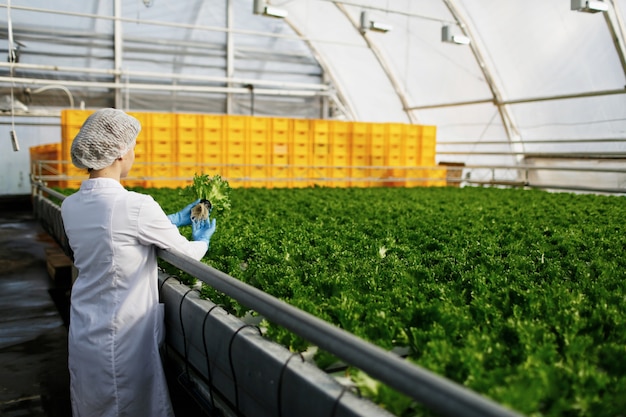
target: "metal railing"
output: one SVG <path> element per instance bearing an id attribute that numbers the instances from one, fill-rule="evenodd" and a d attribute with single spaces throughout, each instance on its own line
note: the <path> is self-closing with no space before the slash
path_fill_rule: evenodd
<path id="1" fill-rule="evenodd" d="M 241 175 L 235 176 L 222 175 L 231 183 L 239 186 L 243 184 L 254 185 L 270 184 L 274 187 L 288 186 L 293 187 L 316 185 L 325 186 L 360 187 L 365 186 L 452 186 L 499 186 L 520 187 L 551 190 L 565 190 L 594 193 L 626 194 L 626 159 L 615 161 L 615 166 L 564 166 L 520 164 L 516 165 L 496 164 L 462 164 L 458 165 L 442 163 L 436 166 L 365 166 L 289 165 L 225 164 L 170 163 L 166 165 L 185 167 L 195 167 L 200 172 L 228 171 L 233 168 L 244 170 L 248 168 L 295 169 L 306 174 L 292 177 L 278 176 L 258 177 Z M 33 178 L 44 183 L 83 180 L 86 176 L 71 176 L 63 173 L 60 165 L 70 163 L 66 161 L 39 160 L 34 162 L 31 170 Z M 581 175 L 592 174 L 604 174 L 607 178 L 611 177 L 614 186 L 610 186 L 608 180 L 592 185 L 583 185 L 573 177 L 570 182 L 544 182 L 540 177 L 542 172 L 563 173 Z M 125 181 L 151 183 L 186 182 L 191 185 L 192 178 L 184 176 L 135 176 L 132 172 Z M 326 174 L 332 169 L 344 171 L 342 177 L 334 177 Z M 161 166 L 165 163 L 145 163 L 137 162 L 136 165 L 150 165 Z M 440 175 L 442 168 L 446 171 L 445 176 Z"/>

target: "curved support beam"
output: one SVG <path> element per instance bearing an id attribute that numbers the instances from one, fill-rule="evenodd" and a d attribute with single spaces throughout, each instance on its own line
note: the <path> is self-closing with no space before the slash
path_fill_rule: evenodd
<path id="1" fill-rule="evenodd" d="M 336 79 L 330 70 L 328 65 L 313 43 L 299 30 L 297 26 L 292 23 L 288 17 L 284 20 L 292 29 L 297 36 L 305 42 L 312 52 L 319 65 L 322 67 L 324 74 L 324 78 L 328 78 L 336 91 L 336 93 L 330 95 L 331 99 L 335 102 L 341 112 L 345 115 L 348 120 L 356 120 L 356 113 L 350 102 L 346 99 L 346 95 L 341 92 L 340 88 L 341 84 Z"/>
<path id="2" fill-rule="evenodd" d="M 609 11 L 604 13 L 604 16 L 618 55 L 625 77 L 626 75 L 626 28 L 622 16 L 622 12 L 619 7 L 618 3 L 614 0 L 610 0 L 612 7 Z"/>
<path id="3" fill-rule="evenodd" d="M 366 32 L 361 31 L 361 27 L 360 23 L 353 20 L 342 4 L 335 2 L 336 7 L 345 15 L 348 21 L 350 21 L 356 30 L 361 33 L 368 47 L 372 52 L 380 64 L 382 69 L 389 79 L 402 104 L 404 111 L 408 118 L 411 124 L 417 124 L 418 122 L 417 117 L 409 109 L 410 105 L 405 91 L 398 80 L 381 51 L 370 38 Z"/>
<path id="4" fill-rule="evenodd" d="M 490 69 L 486 64 L 485 60 L 482 53 L 477 45 L 476 38 L 470 30 L 462 16 L 454 0 L 442 0 L 465 35 L 472 40 L 469 46 L 484 76 L 493 97 L 494 104 L 496 105 L 505 130 L 510 143 L 523 152 L 523 147 L 518 129 L 506 105 L 502 104 L 504 101 L 499 89 Z M 522 160 L 524 155 L 519 155 L 516 160 L 519 164 Z"/>

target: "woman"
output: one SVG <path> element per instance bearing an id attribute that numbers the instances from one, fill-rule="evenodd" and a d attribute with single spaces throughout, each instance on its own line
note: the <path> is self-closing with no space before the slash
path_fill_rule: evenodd
<path id="1" fill-rule="evenodd" d="M 71 157 L 74 165 L 89 172 L 89 178 L 82 183 L 79 191 L 64 200 L 61 209 L 65 230 L 74 255 L 74 264 L 78 270 L 78 276 L 72 288 L 68 347 L 69 353 L 70 387 L 73 417 L 90 416 L 174 416 L 158 347 L 163 342 L 163 306 L 158 299 L 157 263 L 156 248 L 174 249 L 198 260 L 205 255 L 216 226 L 214 221 L 191 224 L 190 213 L 193 203 L 177 213 L 167 216 L 152 197 L 126 190 L 119 181 L 126 177 L 134 162 L 134 149 L 141 126 L 137 120 L 120 110 L 102 109 L 92 114 L 84 123 L 71 146 Z M 177 227 L 192 224 L 192 242 L 181 235 Z"/>

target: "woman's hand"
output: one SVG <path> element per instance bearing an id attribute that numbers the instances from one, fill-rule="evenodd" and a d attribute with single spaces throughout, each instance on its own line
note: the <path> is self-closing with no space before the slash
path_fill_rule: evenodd
<path id="1" fill-rule="evenodd" d="M 167 216 L 172 223 L 178 227 L 192 225 L 191 218 L 191 212 L 192 208 L 200 202 L 200 198 L 184 208 L 178 212 Z"/>

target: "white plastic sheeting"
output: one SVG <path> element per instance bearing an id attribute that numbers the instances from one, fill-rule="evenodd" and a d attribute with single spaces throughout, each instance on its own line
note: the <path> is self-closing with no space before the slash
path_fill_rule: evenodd
<path id="1" fill-rule="evenodd" d="M 496 164 L 521 164 L 528 155 L 545 160 L 555 154 L 594 153 L 595 160 L 626 156 L 626 51 L 625 40 L 626 0 L 603 0 L 609 11 L 590 14 L 571 10 L 569 0 L 515 0 L 496 2 L 488 0 L 267 0 L 267 4 L 288 11 L 287 19 L 280 19 L 254 14 L 254 0 L 123 0 L 14 0 L 0 4 L 0 31 L 6 39 L 0 51 L 8 56 L 11 37 L 19 59 L 16 63 L 0 61 L 0 96 L 12 95 L 29 107 L 25 113 L 15 106 L 14 113 L 58 114 L 59 109 L 73 105 L 91 108 L 114 106 L 132 110 L 221 113 L 428 124 L 437 126 L 438 160 L 473 165 Z M 442 42 L 441 31 L 446 25 L 452 33 L 470 37 L 469 46 Z M 387 33 L 360 29 L 363 11 L 369 19 L 392 27 Z M 6 110 L 1 119 L 0 138 L 7 137 L 14 120 Z M 16 179 L 8 179 L 0 194 L 14 194 Z M 11 149 L 8 139 L 1 147 Z"/>

